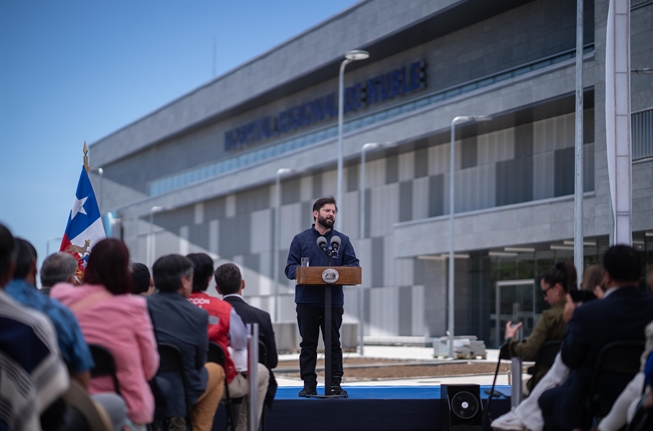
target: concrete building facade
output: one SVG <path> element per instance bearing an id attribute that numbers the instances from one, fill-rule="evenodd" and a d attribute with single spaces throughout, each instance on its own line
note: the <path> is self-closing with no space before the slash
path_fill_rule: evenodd
<path id="1" fill-rule="evenodd" d="M 247 285 L 246 294 L 254 305 L 272 311 L 274 304 L 274 242 L 275 178 L 278 168 L 294 169 L 281 181 L 280 280 L 280 321 L 294 321 L 294 286 L 282 274 L 292 236 L 312 224 L 312 204 L 319 196 L 336 195 L 337 90 L 339 65 L 348 49 L 366 49 L 371 58 L 348 65 L 345 73 L 344 176 L 343 199 L 339 204 L 343 232 L 351 237 L 362 264 L 366 337 L 441 336 L 446 330 L 447 269 L 449 194 L 450 122 L 457 115 L 492 115 L 491 122 L 461 124 L 456 131 L 455 208 L 456 334 L 475 334 L 491 345 L 501 342 L 503 324 L 516 313 L 531 329 L 543 307 L 535 277 L 557 260 L 573 257 L 575 26 L 575 0 L 511 0 L 494 3 L 481 0 L 365 0 L 91 145 L 91 164 L 103 168 L 102 210 L 117 218 L 111 233 L 126 240 L 134 260 L 149 263 L 167 253 L 209 252 L 218 262 L 234 261 L 243 269 Z M 610 214 L 605 131 L 605 41 L 608 0 L 585 0 L 584 32 L 584 167 L 586 263 L 595 262 L 609 244 Z M 651 263 L 653 256 L 653 75 L 631 75 L 633 124 L 633 225 L 635 245 Z M 653 0 L 631 1 L 631 63 L 633 70 L 653 66 Z M 359 232 L 361 147 L 370 142 L 389 144 L 366 154 L 366 232 Z M 344 320 L 356 321 L 358 305 L 356 288 L 347 288 Z"/>

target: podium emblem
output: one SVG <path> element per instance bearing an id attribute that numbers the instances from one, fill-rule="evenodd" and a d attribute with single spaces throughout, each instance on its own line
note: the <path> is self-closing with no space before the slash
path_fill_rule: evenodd
<path id="1" fill-rule="evenodd" d="M 330 284 L 336 283 L 339 278 L 339 275 L 338 271 L 332 268 L 328 268 L 323 271 L 322 276 L 323 281 Z"/>

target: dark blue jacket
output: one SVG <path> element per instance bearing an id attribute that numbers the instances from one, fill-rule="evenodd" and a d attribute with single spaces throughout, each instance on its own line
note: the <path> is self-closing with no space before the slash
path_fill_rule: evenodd
<path id="1" fill-rule="evenodd" d="M 653 319 L 653 299 L 650 295 L 640 292 L 635 286 L 618 288 L 604 299 L 586 303 L 576 309 L 570 322 L 560 352 L 563 363 L 570 368 L 570 374 L 566 381 L 557 388 L 560 395 L 554 399 L 556 419 L 559 427 L 571 429 L 583 426 L 582 416 L 598 354 L 607 344 L 618 341 L 645 341 L 645 328 Z M 621 375 L 614 375 L 606 373 L 597 389 L 599 393 L 598 403 L 601 416 L 605 415 L 630 379 Z"/>
<path id="2" fill-rule="evenodd" d="M 157 343 L 165 343 L 174 345 L 182 352 L 186 376 L 189 382 L 189 397 L 192 404 L 205 392 L 208 379 L 208 374 L 204 365 L 207 361 L 208 343 L 208 312 L 193 305 L 178 292 L 159 292 L 147 297 L 148 308 L 151 318 Z M 160 373 L 159 376 L 167 380 L 173 389 L 169 395 L 166 415 L 171 417 L 187 415 L 183 395 L 183 384 L 178 373 Z"/>
<path id="3" fill-rule="evenodd" d="M 328 266 L 328 256 L 317 246 L 317 237 L 323 236 L 313 227 L 298 234 L 294 237 L 290 247 L 285 272 L 288 279 L 296 279 L 296 268 L 301 265 L 301 257 L 309 257 L 309 266 Z M 341 245 L 337 255 L 331 259 L 331 266 L 359 266 L 359 261 L 356 256 L 348 236 L 332 229 L 324 235 L 329 245 L 332 236 L 339 236 L 341 240 Z M 295 302 L 318 307 L 324 307 L 324 286 L 313 286 L 297 285 L 295 291 Z M 332 307 L 344 307 L 344 297 L 342 285 L 332 285 Z"/>

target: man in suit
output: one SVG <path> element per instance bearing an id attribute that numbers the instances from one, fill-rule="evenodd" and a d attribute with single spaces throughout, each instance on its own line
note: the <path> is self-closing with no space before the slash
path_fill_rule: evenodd
<path id="1" fill-rule="evenodd" d="M 213 274 L 213 259 L 205 253 L 194 253 L 187 256 L 194 264 L 193 292 L 188 299 L 194 305 L 205 310 L 209 313 L 209 340 L 220 345 L 225 353 L 227 378 L 226 382 L 231 398 L 244 398 L 235 423 L 235 431 L 244 431 L 248 429 L 249 388 L 247 352 L 247 331 L 243 322 L 236 309 L 229 303 L 206 293 Z M 258 413 L 259 421 L 262 413 L 264 398 L 268 387 L 269 377 L 269 371 L 264 365 L 258 364 L 257 371 L 258 405 Z"/>
<path id="2" fill-rule="evenodd" d="M 230 304 L 234 308 L 245 324 L 249 324 L 257 323 L 259 326 L 259 340 L 264 344 L 266 352 L 265 357 L 264 364 L 269 371 L 270 378 L 265 398 L 265 402 L 270 408 L 276 392 L 277 384 L 271 369 L 277 367 L 278 359 L 274 331 L 269 313 L 250 305 L 246 303 L 242 296 L 242 292 L 245 287 L 245 282 L 238 267 L 232 263 L 222 265 L 217 268 L 214 275 L 218 292 L 223 295 L 223 299 Z M 263 401 L 259 398 L 259 402 Z"/>
<path id="3" fill-rule="evenodd" d="M 653 319 L 653 298 L 636 288 L 642 273 L 639 257 L 633 247 L 618 245 L 608 248 L 603 259 L 606 291 L 604 300 L 589 302 L 576 309 L 567 329 L 560 354 L 563 362 L 570 370 L 570 375 L 562 385 L 544 392 L 539 399 L 539 403 L 545 423 L 545 430 L 570 430 L 578 428 L 585 429 L 590 428 L 586 408 L 589 387 L 599 352 L 608 344 L 619 341 L 644 341 L 645 337 L 644 329 Z M 604 416 L 628 382 L 629 378 L 616 375 L 606 375 L 603 380 L 605 384 L 599 387 L 599 415 Z"/>
<path id="4" fill-rule="evenodd" d="M 192 290 L 194 270 L 193 262 L 183 256 L 172 254 L 159 258 L 154 264 L 152 270 L 153 279 L 158 292 L 147 297 L 148 308 L 157 342 L 171 344 L 178 348 L 182 353 L 185 374 L 188 385 L 188 397 L 192 407 L 192 421 L 194 431 L 207 431 L 212 428 L 213 420 L 224 391 L 225 373 L 222 367 L 218 364 L 207 362 L 209 313 L 187 302 Z M 169 395 L 166 413 L 168 417 L 177 418 L 187 414 L 182 390 L 175 390 Z M 167 381 L 171 388 L 182 388 L 183 384 L 178 373 L 170 372 L 162 372 L 159 376 Z"/>

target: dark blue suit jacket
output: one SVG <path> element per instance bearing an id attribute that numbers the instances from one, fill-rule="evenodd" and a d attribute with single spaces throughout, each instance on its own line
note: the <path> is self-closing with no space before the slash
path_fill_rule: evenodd
<path id="1" fill-rule="evenodd" d="M 645 326 L 653 320 L 653 298 L 633 286 L 617 288 L 606 299 L 589 302 L 576 309 L 572 319 L 569 323 L 561 350 L 561 359 L 571 370 L 569 378 L 558 388 L 554 389 L 557 394 L 555 405 L 556 418 L 562 421 L 558 424 L 571 429 L 581 425 L 584 406 L 587 400 L 589 388 L 598 354 L 609 343 L 620 341 L 645 341 Z M 599 389 L 601 396 L 599 400 L 600 410 L 609 409 L 628 382 L 617 376 L 607 376 L 604 387 Z"/>
<path id="2" fill-rule="evenodd" d="M 190 386 L 189 390 L 190 400 L 193 404 L 205 391 L 208 379 L 208 374 L 204 366 L 207 360 L 208 344 L 208 312 L 193 305 L 178 292 L 171 293 L 159 292 L 147 297 L 148 308 L 151 318 L 157 343 L 173 344 L 182 352 L 186 375 Z M 161 373 L 161 377 L 168 381 L 172 390 L 169 395 L 166 415 L 171 417 L 178 416 L 185 416 L 186 411 L 182 388 L 183 384 L 177 373 Z"/>
<path id="3" fill-rule="evenodd" d="M 274 375 L 271 369 L 276 367 L 278 363 L 278 356 L 273 327 L 269 313 L 248 304 L 240 297 L 234 296 L 228 296 L 223 299 L 232 306 L 245 324 L 257 323 L 259 326 L 259 338 L 266 347 L 267 354 L 265 364 L 264 364 L 270 371 L 270 377 L 266 399 L 266 404 L 271 408 L 276 392 L 278 386 Z"/>
<path id="4" fill-rule="evenodd" d="M 245 324 L 257 323 L 259 326 L 259 339 L 263 342 L 266 347 L 267 353 L 267 359 L 265 364 L 268 368 L 272 369 L 276 367 L 278 363 L 278 357 L 274 332 L 271 320 L 269 313 L 248 304 L 240 297 L 232 296 L 228 296 L 223 299 L 232 306 Z"/>

